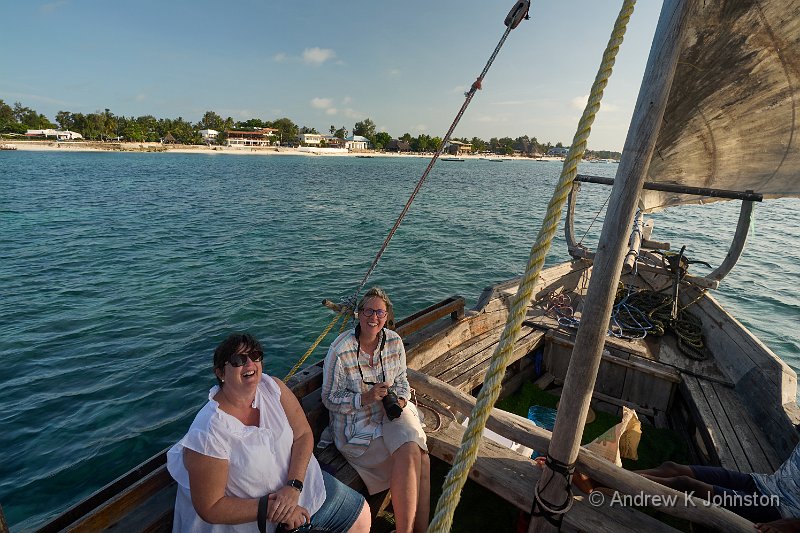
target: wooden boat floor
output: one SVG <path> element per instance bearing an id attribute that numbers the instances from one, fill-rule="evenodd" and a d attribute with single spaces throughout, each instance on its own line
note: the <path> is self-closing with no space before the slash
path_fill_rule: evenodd
<path id="1" fill-rule="evenodd" d="M 501 324 L 454 347 L 419 370 L 424 373 L 436 378 L 462 390 L 469 391 L 482 384 L 491 359 L 496 349 L 505 325 Z M 543 342 L 544 332 L 523 324 L 520 336 L 515 346 L 510 363 L 519 360 Z"/>
<path id="2" fill-rule="evenodd" d="M 624 339 L 608 336 L 605 341 L 606 347 L 631 354 L 655 362 L 672 367 L 686 373 L 722 383 L 732 384 L 730 379 L 722 372 L 712 356 L 702 361 L 692 359 L 684 355 L 677 347 L 676 339 L 672 334 L 668 333 L 662 337 L 650 336 L 640 339 Z M 541 309 L 533 308 L 529 312 L 524 323 L 530 326 L 545 330 L 556 330 L 574 340 L 576 329 L 559 325 L 558 321 L 550 317 L 544 315 Z"/>
<path id="3" fill-rule="evenodd" d="M 682 378 L 681 389 L 685 401 L 697 420 L 701 420 L 705 427 L 697 427 L 704 440 L 705 448 L 711 451 L 711 459 L 724 468 L 742 472 L 773 473 L 783 461 L 757 423 L 748 413 L 735 389 L 716 382 L 684 374 Z"/>
<path id="4" fill-rule="evenodd" d="M 541 474 L 541 468 L 532 460 L 488 439 L 484 438 L 479 449 L 477 460 L 468 475 L 471 479 L 504 499 L 526 513 L 530 512 L 533 501 L 533 489 Z M 631 507 L 617 505 L 612 507 L 610 501 L 603 505 L 592 506 L 581 492 L 576 491 L 575 501 L 571 510 L 565 515 L 563 527 L 565 531 L 615 532 L 626 531 L 640 532 L 647 531 L 652 533 L 674 531 L 674 529 L 658 520 Z M 428 443 L 430 454 L 451 464 L 460 445 L 464 429 L 454 422 L 445 420 L 439 430 L 428 432 Z"/>

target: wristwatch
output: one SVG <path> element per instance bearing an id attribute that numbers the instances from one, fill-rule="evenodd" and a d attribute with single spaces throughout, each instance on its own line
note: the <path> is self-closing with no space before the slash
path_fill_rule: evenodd
<path id="1" fill-rule="evenodd" d="M 292 479 L 287 482 L 287 486 L 289 486 L 297 490 L 299 491 L 297 492 L 302 492 L 303 488 L 303 482 L 297 479 Z"/>

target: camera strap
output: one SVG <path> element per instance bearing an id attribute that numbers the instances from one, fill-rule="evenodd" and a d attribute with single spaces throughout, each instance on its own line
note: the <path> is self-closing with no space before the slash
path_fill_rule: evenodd
<path id="1" fill-rule="evenodd" d="M 386 338 L 385 328 L 382 328 L 381 333 L 381 341 L 379 344 L 379 350 L 378 352 L 380 368 L 381 368 L 382 382 L 386 382 L 386 376 L 382 358 L 382 353 L 385 346 Z M 361 351 L 360 346 L 360 325 L 357 325 L 354 332 L 357 342 L 357 364 L 362 380 L 365 384 L 370 383 L 365 380 L 359 359 Z"/>

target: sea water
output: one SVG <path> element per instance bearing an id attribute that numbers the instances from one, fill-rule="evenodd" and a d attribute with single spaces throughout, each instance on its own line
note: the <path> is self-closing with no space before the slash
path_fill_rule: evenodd
<path id="1" fill-rule="evenodd" d="M 334 315 L 320 304 L 323 298 L 339 300 L 353 294 L 429 161 L 418 157 L 379 158 L 203 155 L 195 154 L 58 153 L 17 151 L 0 153 L 0 452 L 0 503 L 13 530 L 29 530 L 182 437 L 215 380 L 211 368 L 212 349 L 232 330 L 250 330 L 265 346 L 265 370 L 282 378 Z M 473 306 L 483 287 L 522 274 L 562 164 L 527 160 L 496 162 L 477 160 L 438 162 L 369 281 L 388 289 L 399 318 L 456 293 Z M 795 288 L 800 272 L 800 200 L 779 200 L 757 205 L 754 228 L 743 258 L 714 295 L 772 349 L 796 369 L 800 364 L 800 303 Z M 658 213 L 654 238 L 671 242 L 674 250 L 685 244 L 688 256 L 718 265 L 726 253 L 738 215 L 737 202 Z M 601 229 L 609 187 L 585 184 L 580 195 L 576 235 L 593 249 Z M 581 164 L 580 173 L 613 177 L 617 164 Z M 560 228 L 546 265 L 568 259 Z M 332 336 L 309 359 L 320 360 Z M 708 272 L 698 265 L 691 272 L 700 275 Z"/>

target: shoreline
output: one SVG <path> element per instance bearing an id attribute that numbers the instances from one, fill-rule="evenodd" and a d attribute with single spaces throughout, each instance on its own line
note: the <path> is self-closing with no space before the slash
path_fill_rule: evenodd
<path id="1" fill-rule="evenodd" d="M 158 143 L 106 142 L 21 141 L 3 140 L 4 144 L 13 145 L 20 151 L 77 152 L 118 152 L 141 153 L 178 153 L 251 156 L 284 156 L 289 155 L 313 157 L 399 157 L 406 158 L 413 157 L 429 159 L 434 153 L 404 153 L 373 151 L 369 150 L 356 152 L 336 153 L 301 151 L 297 148 L 285 147 L 241 147 L 182 145 L 165 145 Z M 563 158 L 547 157 L 536 158 L 516 156 L 502 156 L 502 159 L 537 161 L 563 161 Z M 501 156 L 493 156 L 469 154 L 456 156 L 461 159 L 495 159 Z M 439 158 L 454 157 L 443 153 Z"/>

